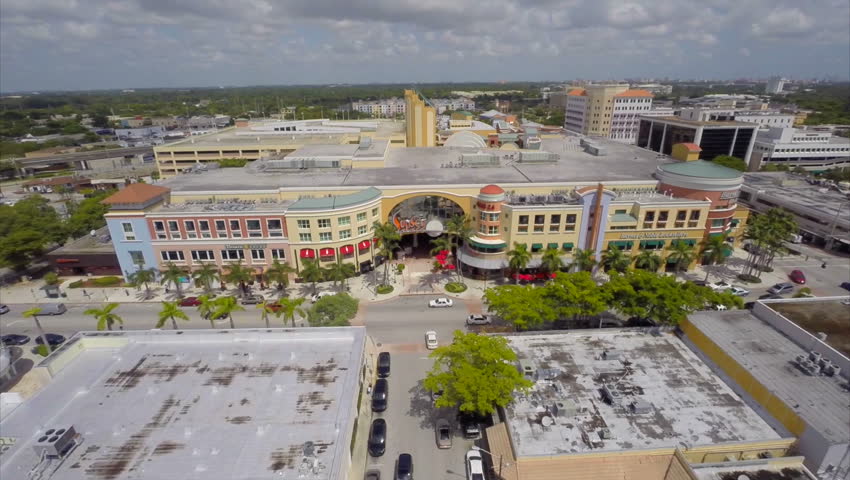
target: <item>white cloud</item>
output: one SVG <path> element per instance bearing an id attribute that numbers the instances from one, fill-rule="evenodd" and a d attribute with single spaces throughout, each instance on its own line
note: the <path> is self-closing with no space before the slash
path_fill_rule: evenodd
<path id="1" fill-rule="evenodd" d="M 753 23 L 751 31 L 755 36 L 764 37 L 773 37 L 796 36 L 808 33 L 814 28 L 815 24 L 812 18 L 798 8 L 789 8 L 778 7 L 772 11 L 762 20 Z"/>
<path id="2" fill-rule="evenodd" d="M 750 49 L 743 47 L 738 50 L 738 52 L 739 54 L 745 57 L 749 57 L 751 54 L 751 53 Z"/>

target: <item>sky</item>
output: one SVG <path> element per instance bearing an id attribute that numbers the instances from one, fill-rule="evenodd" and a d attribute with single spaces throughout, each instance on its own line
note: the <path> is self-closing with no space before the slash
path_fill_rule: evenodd
<path id="1" fill-rule="evenodd" d="M 849 77 L 850 69 L 850 0 L 459 0 L 0 0 L 0 91 L 80 90 L 125 88 L 353 83 L 389 83 L 589 79 L 602 81 L 629 78 L 733 79 L 780 75 L 793 78 Z"/>

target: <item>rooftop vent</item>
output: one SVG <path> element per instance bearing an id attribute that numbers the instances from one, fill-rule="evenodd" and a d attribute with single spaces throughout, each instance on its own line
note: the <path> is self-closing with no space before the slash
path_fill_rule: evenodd
<path id="1" fill-rule="evenodd" d="M 73 426 L 69 425 L 48 428 L 37 438 L 33 448 L 39 457 L 45 456 L 49 458 L 64 457 L 75 445 L 75 440 L 76 432 Z"/>
<path id="2" fill-rule="evenodd" d="M 632 413 L 637 414 L 647 414 L 651 413 L 652 409 L 652 404 L 642 399 L 635 399 L 629 406 Z"/>

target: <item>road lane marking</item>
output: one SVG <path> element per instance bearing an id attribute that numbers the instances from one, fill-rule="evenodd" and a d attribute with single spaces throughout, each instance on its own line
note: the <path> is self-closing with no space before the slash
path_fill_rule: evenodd
<path id="1" fill-rule="evenodd" d="M 23 323 L 25 321 L 23 320 L 16 320 L 7 324 L 7 327 L 10 327 L 15 325 L 19 323 Z"/>

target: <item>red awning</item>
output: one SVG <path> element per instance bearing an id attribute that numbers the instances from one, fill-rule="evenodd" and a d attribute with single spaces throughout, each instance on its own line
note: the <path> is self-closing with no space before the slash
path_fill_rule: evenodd
<path id="1" fill-rule="evenodd" d="M 79 261 L 79 259 L 68 259 L 62 258 L 64 259 L 58 259 L 57 258 L 56 263 L 78 263 Z"/>
<path id="2" fill-rule="evenodd" d="M 354 251 L 354 247 L 350 245 L 346 245 L 339 248 L 342 255 L 349 255 L 353 253 Z"/>
<path id="3" fill-rule="evenodd" d="M 368 240 L 366 240 L 359 243 L 358 246 L 360 250 L 365 250 L 367 249 L 371 246 L 371 242 Z"/>
<path id="4" fill-rule="evenodd" d="M 310 259 L 315 258 L 315 251 L 311 249 L 303 249 L 301 250 L 300 251 L 300 257 L 302 258 L 306 258 Z"/>
<path id="5" fill-rule="evenodd" d="M 320 249 L 320 256 L 323 257 L 331 257 L 335 256 L 335 252 L 334 249 L 330 248 L 322 248 L 324 249 Z"/>

